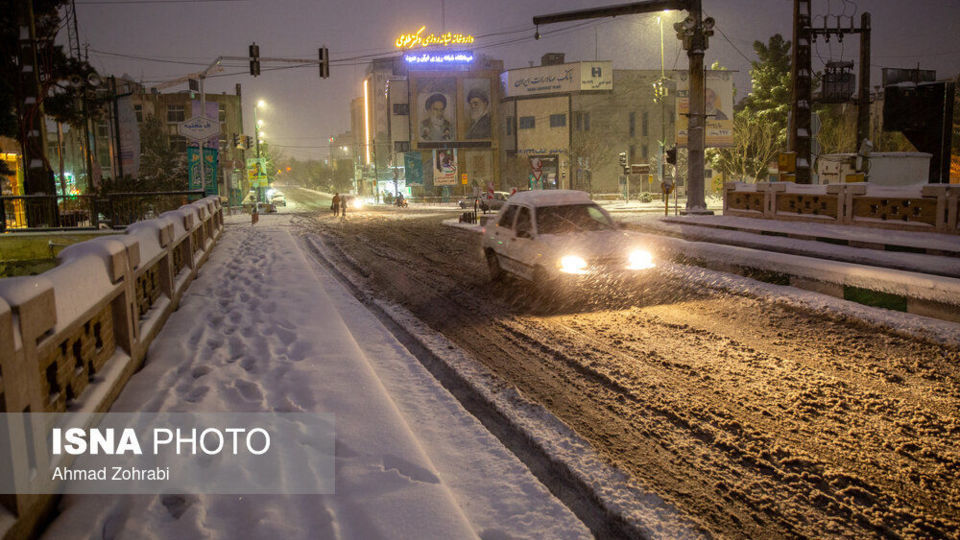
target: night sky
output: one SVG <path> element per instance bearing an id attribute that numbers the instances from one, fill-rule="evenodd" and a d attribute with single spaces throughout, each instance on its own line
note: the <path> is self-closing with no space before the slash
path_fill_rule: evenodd
<path id="1" fill-rule="evenodd" d="M 537 65 L 545 52 L 565 52 L 567 61 L 611 59 L 616 69 L 656 69 L 660 67 L 659 36 L 655 13 L 540 27 L 541 40 L 534 41 L 533 16 L 619 3 L 614 0 L 407 0 L 403 2 L 364 0 L 206 0 L 76 0 L 81 43 L 89 46 L 90 61 L 103 74 L 128 74 L 148 86 L 201 70 L 219 56 L 246 56 L 249 43 L 257 41 L 261 56 L 316 59 L 319 46 L 328 46 L 333 61 L 329 80 L 319 79 L 317 65 L 290 69 L 288 64 L 263 63 L 261 77 L 250 77 L 247 62 L 224 62 L 224 72 L 206 80 L 208 93 L 233 92 L 236 83 L 243 85 L 245 126 L 251 135 L 255 100 L 264 98 L 271 108 L 262 114 L 269 143 L 284 147 L 284 153 L 301 159 L 326 157 L 328 136 L 349 130 L 349 100 L 360 94 L 360 82 L 370 56 L 391 54 L 396 36 L 427 26 L 426 33 L 439 33 L 444 19 L 446 31 L 474 34 L 480 52 L 503 60 L 507 69 Z M 822 26 L 825 13 L 832 27 L 838 14 L 847 28 L 851 14 L 858 27 L 862 11 L 872 13 L 872 85 L 880 84 L 880 67 L 934 69 L 940 79 L 960 74 L 960 0 L 813 0 L 814 26 Z M 715 61 L 740 74 L 735 78 L 739 98 L 748 93 L 750 60 L 755 59 L 751 43 L 778 33 L 791 40 L 793 0 L 702 0 L 705 14 L 716 18 L 718 32 L 711 38 L 705 61 L 708 66 Z M 827 60 L 858 60 L 859 37 L 852 34 L 842 42 L 817 40 L 813 61 L 815 71 Z M 667 13 L 664 25 L 665 69 L 685 69 L 687 61 L 671 25 L 686 13 Z"/>

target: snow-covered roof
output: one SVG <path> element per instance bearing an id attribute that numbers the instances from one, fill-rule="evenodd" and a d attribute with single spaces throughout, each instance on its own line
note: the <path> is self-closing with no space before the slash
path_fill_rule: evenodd
<path id="1" fill-rule="evenodd" d="M 583 191 L 567 190 L 535 190 L 533 191 L 525 191 L 519 192 L 509 197 L 509 201 L 534 206 L 551 206 L 569 204 L 579 204 L 591 202 L 589 194 Z"/>

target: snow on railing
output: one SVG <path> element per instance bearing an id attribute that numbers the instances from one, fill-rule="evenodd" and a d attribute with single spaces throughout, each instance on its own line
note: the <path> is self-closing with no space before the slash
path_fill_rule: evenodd
<path id="1" fill-rule="evenodd" d="M 856 225 L 893 229 L 960 234 L 958 219 L 960 212 L 960 185 L 932 184 L 912 186 L 878 186 L 865 183 L 802 185 L 784 182 L 750 184 L 730 182 L 724 185 L 724 215 Z"/>
<path id="2" fill-rule="evenodd" d="M 0 411 L 13 412 L 106 412 L 130 376 L 139 368 L 152 341 L 211 252 L 224 227 L 219 197 L 208 197 L 152 219 L 130 225 L 124 234 L 97 238 L 67 247 L 59 254 L 60 265 L 40 275 L 0 279 Z M 0 499 L 0 514 L 5 510 L 18 517 L 21 526 L 34 522 L 52 496 L 20 494 Z M 45 438 L 33 437 L 36 457 L 48 455 Z M 11 433 L 0 433 L 0 440 L 27 442 Z M 8 533 L 0 527 L 0 537 Z"/>

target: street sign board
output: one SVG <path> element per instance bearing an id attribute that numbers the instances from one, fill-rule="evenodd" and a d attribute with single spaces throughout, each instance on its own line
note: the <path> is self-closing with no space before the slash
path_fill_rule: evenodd
<path id="1" fill-rule="evenodd" d="M 178 124 L 178 133 L 183 136 L 193 140 L 205 140 L 219 134 L 220 129 L 219 122 L 213 119 L 202 116 L 196 116 Z"/>
<path id="2" fill-rule="evenodd" d="M 640 175 L 649 174 L 650 170 L 649 164 L 631 164 L 631 173 Z"/>

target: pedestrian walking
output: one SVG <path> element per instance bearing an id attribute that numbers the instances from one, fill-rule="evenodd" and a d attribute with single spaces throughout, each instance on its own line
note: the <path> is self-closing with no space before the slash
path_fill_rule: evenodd
<path id="1" fill-rule="evenodd" d="M 336 192 L 332 200 L 331 208 L 333 212 L 334 217 L 338 216 L 340 210 L 340 206 L 341 198 L 338 192 Z"/>
<path id="2" fill-rule="evenodd" d="M 344 196 L 340 198 L 340 216 L 342 220 L 346 218 L 346 211 L 348 202 L 348 198 L 345 194 Z"/>

